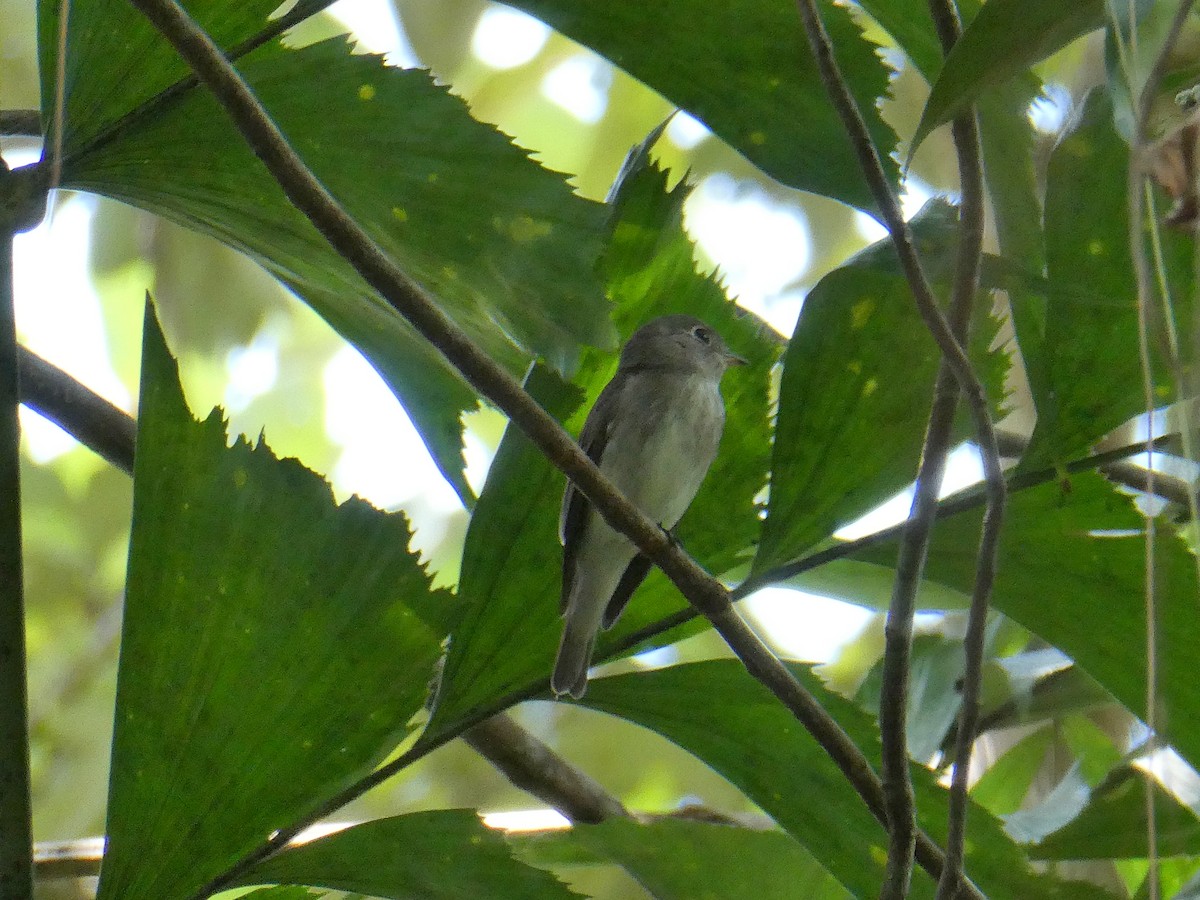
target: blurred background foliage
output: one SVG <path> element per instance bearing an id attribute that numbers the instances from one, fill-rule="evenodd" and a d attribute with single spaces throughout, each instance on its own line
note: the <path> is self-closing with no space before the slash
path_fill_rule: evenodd
<path id="1" fill-rule="evenodd" d="M 152 294 L 195 415 L 223 405 L 233 433 L 264 434 L 274 450 L 329 476 L 340 499 L 356 492 L 384 507 L 404 509 L 417 527 L 415 542 L 443 584 L 454 583 L 468 516 L 429 464 L 414 454 L 414 436 L 402 410 L 362 360 L 319 317 L 246 257 L 204 236 L 113 201 L 66 194 L 56 198 L 48 234 L 39 235 L 38 269 L 21 276 L 17 321 L 24 343 L 129 409 L 137 390 L 140 318 L 145 291 Z M 130 480 L 25 411 L 24 495 L 36 840 L 67 839 L 102 832 L 131 491 Z M 511 135 L 548 167 L 568 173 L 580 194 L 602 200 L 628 150 L 673 111 L 669 102 L 584 48 L 531 22 L 506 62 L 486 50 L 488 30 L 519 12 L 477 0 L 396 0 L 394 8 L 364 1 L 339 3 L 288 36 L 301 45 L 367 22 L 392 24 L 404 38 L 395 62 L 425 66 L 469 102 L 474 115 Z M 783 187 L 685 117 L 669 128 L 658 154 L 675 176 L 697 182 L 686 219 L 704 269 L 718 268 L 731 293 L 789 335 L 807 289 L 881 231 L 862 215 L 839 203 Z M 640 726 L 578 707 L 534 702 L 517 709 L 516 717 L 634 809 L 666 811 L 696 802 L 731 812 L 754 809 L 742 794 L 693 757 Z M 1031 808 L 1070 771 L 1095 786 L 1121 757 L 1132 723 L 1101 693 L 1073 683 L 1049 726 L 1020 724 L 988 753 L 1026 777 L 984 780 L 977 795 L 997 813 Z M 486 811 L 526 809 L 532 801 L 460 742 L 452 743 L 338 814 L 352 819 L 428 809 L 471 807 Z M 824 654 L 832 684 L 869 706 L 877 690 L 882 621 L 877 613 L 848 614 L 840 605 L 790 597 L 791 616 L 773 620 L 769 600 L 753 606 L 764 624 L 830 615 Z M 925 712 L 946 722 L 915 726 L 914 735 L 942 733 L 953 711 L 954 662 L 962 616 L 923 617 L 915 655 Z M 0 0 L 0 108 L 38 106 L 34 12 L 27 0 Z M 1038 70 L 1051 89 L 1038 121 L 1047 152 L 1077 98 L 1104 77 L 1103 48 L 1096 35 L 1050 58 Z M 955 168 L 944 132 L 924 143 L 911 164 L 913 209 L 929 194 L 954 191 Z M 897 73 L 882 112 L 902 137 L 913 133 L 928 91 L 923 78 L 907 68 Z M 503 417 L 486 411 L 468 415 L 468 478 L 477 489 L 503 430 Z M 602 897 L 638 897 L 642 890 L 616 866 L 577 870 L 580 885 Z M 1011 622 L 997 618 L 989 649 L 993 657 L 1016 659 L 1047 651 Z M 1009 428 L 1027 432 L 1033 417 L 1019 373 L 1011 385 Z M 723 656 L 720 640 L 704 633 L 679 646 L 678 659 Z M 1105 864 L 1091 874 L 1115 889 L 1141 879 L 1133 864 Z M 996 696 L 1004 697 L 1023 674 L 993 661 L 988 678 Z M 369 394 L 371 416 L 347 415 L 347 393 Z M 64 344 L 53 324 L 69 317 L 77 326 L 76 343 Z M 362 50 L 381 50 L 387 39 L 364 28 Z M 36 144 L 12 138 L 3 147 L 15 160 Z M 70 276 L 80 251 L 86 253 L 86 281 Z M 884 46 L 883 57 L 899 67 L 902 56 Z M 887 35 L 871 25 L 867 35 L 886 45 Z M 926 758 L 940 747 L 913 742 Z M 366 7 L 385 10 L 383 18 L 367 19 Z M 1179 883 L 1196 867 L 1180 864 Z"/>

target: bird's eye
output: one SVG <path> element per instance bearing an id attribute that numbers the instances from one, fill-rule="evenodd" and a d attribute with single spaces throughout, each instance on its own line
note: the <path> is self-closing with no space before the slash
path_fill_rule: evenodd
<path id="1" fill-rule="evenodd" d="M 712 334 L 710 330 L 701 326 L 697 326 L 693 331 L 694 336 L 705 345 L 711 344 L 712 339 Z"/>

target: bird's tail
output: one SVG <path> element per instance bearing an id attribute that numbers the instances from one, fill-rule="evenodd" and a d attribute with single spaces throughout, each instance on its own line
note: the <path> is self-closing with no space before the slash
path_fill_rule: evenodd
<path id="1" fill-rule="evenodd" d="M 587 685 L 587 675 L 594 647 L 596 635 L 595 629 L 583 628 L 577 622 L 573 622 L 568 613 L 551 680 L 551 688 L 556 696 L 568 695 L 577 700 L 583 698 Z"/>

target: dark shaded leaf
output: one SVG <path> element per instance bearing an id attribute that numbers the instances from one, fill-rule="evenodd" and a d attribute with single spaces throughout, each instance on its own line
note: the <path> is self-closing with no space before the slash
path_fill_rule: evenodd
<path id="1" fill-rule="evenodd" d="M 773 454 L 769 509 L 753 569 L 759 572 L 791 559 L 908 486 L 916 472 L 940 354 L 916 307 L 889 240 L 873 245 L 846 265 L 825 276 L 809 294 L 785 356 Z M 951 269 L 958 221 L 955 208 L 934 201 L 914 221 L 914 233 L 932 280 L 941 282 Z M 1006 356 L 987 350 L 995 335 L 996 324 L 985 317 L 989 302 L 981 300 L 971 343 L 972 355 L 994 401 L 1002 397 Z M 960 417 L 959 435 L 969 434 L 964 417 Z"/>
<path id="2" fill-rule="evenodd" d="M 379 57 L 352 55 L 344 41 L 335 39 L 294 51 L 272 43 L 240 59 L 238 68 L 290 142 L 327 188 L 404 270 L 435 296 L 449 314 L 490 354 L 517 373 L 535 353 L 564 371 L 574 367 L 580 344 L 612 346 L 613 332 L 596 268 L 603 208 L 574 195 L 562 177 L 541 168 L 493 128 L 471 119 L 465 103 L 421 71 L 386 68 Z M 405 406 L 440 468 L 465 500 L 471 497 L 462 475 L 460 414 L 475 405 L 475 395 L 446 361 L 337 256 L 301 214 L 294 210 L 206 91 L 191 89 L 104 132 L 105 123 L 179 76 L 179 68 L 139 26 L 131 39 L 104 20 L 71 58 L 66 92 L 72 97 L 82 73 L 117 71 L 127 84 L 114 93 L 126 106 L 106 102 L 101 115 L 71 122 L 72 144 L 63 164 L 62 185 L 118 198 L 214 236 L 251 256 L 296 292 L 370 359 Z M 88 21 L 108 14 L 106 4 L 72 4 L 72 34 L 85 34 Z M 191 12 L 207 22 L 208 5 L 192 4 Z M 146 69 L 141 53 L 155 63 Z"/>
<path id="3" fill-rule="evenodd" d="M 1119 189 L 1127 175 L 1128 148 L 1113 127 L 1109 99 L 1095 91 L 1089 98 L 1078 129 L 1059 144 L 1050 160 L 1045 211 L 1047 275 L 1039 312 L 1032 305 L 1014 319 L 1018 340 L 1027 363 L 1038 414 L 1037 425 L 1021 466 L 1028 468 L 1059 462 L 1080 454 L 1099 438 L 1145 408 L 1139 358 L 1136 292 L 1130 255 L 1125 193 Z M 1191 322 L 1193 244 L 1189 236 L 1176 232 L 1163 232 L 1163 254 L 1178 321 Z M 1160 355 L 1155 352 L 1158 397 L 1170 396 L 1170 381 Z M 1153 322 L 1152 351 L 1158 350 L 1160 329 L 1157 316 Z"/>
<path id="4" fill-rule="evenodd" d="M 493 897 L 519 900 L 553 900 L 579 896 L 548 873 L 515 860 L 503 835 L 482 825 L 475 813 L 467 810 L 436 810 L 370 821 L 287 850 L 255 866 L 238 881 L 245 885 L 266 882 L 306 884 L 397 900 L 458 900 L 469 897 Z"/>
<path id="5" fill-rule="evenodd" d="M 145 332 L 131 545 L 119 672 L 105 859 L 99 896 L 127 900 L 189 895 L 265 838 L 370 771 L 406 733 L 408 720 L 422 707 L 441 638 L 414 610 L 435 602 L 452 602 L 448 592 L 430 592 L 430 579 L 407 547 L 411 534 L 403 515 L 381 513 L 357 498 L 337 506 L 325 481 L 293 460 L 277 460 L 263 444 L 253 448 L 240 438 L 229 448 L 219 412 L 198 424 L 185 407 L 175 367 L 152 315 L 148 314 Z"/>
<path id="6" fill-rule="evenodd" d="M 838 116 L 826 96 L 794 5 L 784 0 L 745 0 L 716 4 L 677 0 L 654 3 L 577 3 L 566 0 L 514 0 L 508 4 L 534 15 L 565 35 L 599 53 L 706 124 L 718 136 L 770 176 L 787 185 L 824 195 L 866 210 L 874 206 Z M 899 175 L 891 154 L 897 138 L 879 116 L 877 102 L 887 89 L 888 70 L 845 8 L 823 1 L 820 12 L 835 47 L 837 60 L 863 114 L 891 182 Z"/>
<path id="7" fill-rule="evenodd" d="M 886 834 L 832 761 L 783 706 L 734 661 L 720 660 L 594 680 L 582 704 L 648 726 L 703 760 L 744 792 L 794 838 L 854 896 L 876 896 L 883 873 Z M 1004 834 L 998 822 L 977 807 L 970 810 L 967 871 L 988 897 L 1104 897 L 1095 889 L 1064 883 L 1030 871 L 1021 853 Z M 873 718 L 848 701 L 828 691 L 807 669 L 793 666 L 793 672 L 837 720 L 873 763 L 878 766 L 878 728 Z M 928 770 L 913 766 L 920 824 L 940 840 L 946 816 L 946 793 Z M 918 869 L 911 897 L 932 897 L 934 884 Z"/>

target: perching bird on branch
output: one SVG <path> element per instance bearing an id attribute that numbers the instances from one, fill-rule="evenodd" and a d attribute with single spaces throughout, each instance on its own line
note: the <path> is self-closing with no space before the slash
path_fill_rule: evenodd
<path id="1" fill-rule="evenodd" d="M 668 530 L 675 526 L 693 500 L 718 450 L 725 416 L 719 384 L 727 367 L 746 363 L 728 349 L 720 335 L 699 319 L 686 315 L 668 315 L 644 324 L 623 347 L 616 375 L 602 391 L 587 418 L 580 437 L 580 445 L 610 481 L 646 515 Z M 611 528 L 571 481 L 567 483 L 560 521 L 560 535 L 564 548 L 561 602 L 565 625 L 551 682 L 553 693 L 581 698 L 586 690 L 588 670 L 599 628 L 610 628 L 651 567 L 628 539 Z"/>

